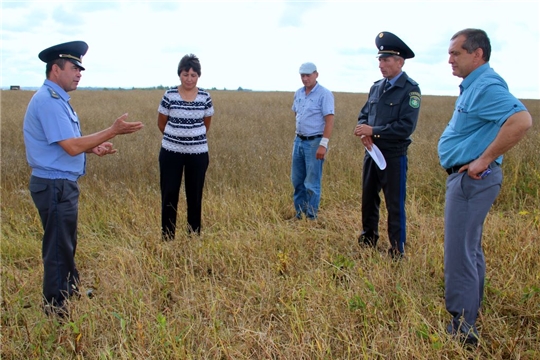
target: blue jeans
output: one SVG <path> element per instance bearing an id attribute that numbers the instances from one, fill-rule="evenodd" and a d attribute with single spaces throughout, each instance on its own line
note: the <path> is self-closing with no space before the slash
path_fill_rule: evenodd
<path id="1" fill-rule="evenodd" d="M 320 160 L 316 159 L 316 153 L 322 138 L 317 138 L 310 140 L 302 140 L 298 137 L 296 137 L 293 145 L 292 160 L 291 179 L 294 190 L 293 199 L 297 218 L 301 218 L 303 213 L 309 219 L 316 219 L 320 202 L 322 173 L 323 164 L 324 160 Z"/>

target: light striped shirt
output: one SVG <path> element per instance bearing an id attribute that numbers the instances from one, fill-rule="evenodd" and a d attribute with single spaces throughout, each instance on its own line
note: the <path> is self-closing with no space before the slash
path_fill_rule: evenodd
<path id="1" fill-rule="evenodd" d="M 208 152 L 208 147 L 206 135 L 206 128 L 204 124 L 204 118 L 214 115 L 214 110 L 211 98 L 209 93 L 200 88 L 194 101 L 184 101 L 181 97 L 176 86 L 166 91 L 158 108 L 158 112 L 169 117 L 168 118 L 162 141 L 162 147 L 167 150 L 179 153 L 190 154 L 199 154 Z"/>

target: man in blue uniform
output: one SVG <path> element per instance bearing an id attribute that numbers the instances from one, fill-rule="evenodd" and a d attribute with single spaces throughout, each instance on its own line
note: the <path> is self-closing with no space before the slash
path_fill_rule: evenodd
<path id="1" fill-rule="evenodd" d="M 109 141 L 117 135 L 136 132 L 144 126 L 141 122 L 126 122 L 127 114 L 122 115 L 108 128 L 90 135 L 82 136 L 78 116 L 69 102 L 70 98 L 68 92 L 76 89 L 81 78 L 82 58 L 89 46 L 83 41 L 74 41 L 53 46 L 44 50 L 39 54 L 39 58 L 46 63 L 46 79 L 43 85 L 33 96 L 26 111 L 23 128 L 27 159 L 32 170 L 29 187 L 34 202 L 39 213 L 44 231 L 42 242 L 42 254 L 44 269 L 43 291 L 45 312 L 49 314 L 68 315 L 64 300 L 78 292 L 79 277 L 74 258 L 77 244 L 77 223 L 79 190 L 77 179 L 85 174 L 86 153 L 92 153 L 101 156 L 117 152 Z"/>
<path id="2" fill-rule="evenodd" d="M 407 149 L 411 142 L 410 136 L 415 130 L 420 110 L 421 96 L 419 85 L 402 70 L 405 60 L 414 57 L 414 53 L 400 38 L 389 32 L 380 32 L 375 40 L 378 50 L 379 67 L 384 78 L 375 82 L 370 90 L 368 99 L 360 112 L 354 134 L 360 137 L 364 146 L 371 151 L 373 143 L 379 148 L 386 161 L 386 169 L 380 169 L 372 157 L 366 152 L 363 165 L 362 204 L 362 223 L 363 229 L 358 239 L 360 245 L 375 247 L 379 238 L 378 230 L 380 199 L 379 192 L 383 191 L 388 212 L 388 233 L 390 244 L 389 254 L 396 259 L 403 257 L 405 251 L 406 233 L 406 217 L 405 210 L 406 184 L 408 164 Z"/>
<path id="3" fill-rule="evenodd" d="M 296 135 L 293 146 L 291 178 L 294 189 L 293 199 L 296 212 L 296 218 L 300 219 L 303 215 L 308 219 L 313 220 L 317 218 L 321 194 L 321 185 L 323 164 L 332 132 L 334 121 L 334 97 L 332 92 L 320 85 L 317 80 L 318 74 L 315 64 L 309 62 L 301 65 L 299 72 L 304 86 L 295 92 L 292 108 L 296 116 Z"/>
<path id="4" fill-rule="evenodd" d="M 456 33 L 451 39 L 449 50 L 449 61 L 454 76 L 464 79 L 460 85 L 460 94 L 456 101 L 454 112 L 438 143 L 438 151 L 441 165 L 449 174 L 446 185 L 444 249 L 445 299 L 447 311 L 454 317 L 448 327 L 449 332 L 465 343 L 478 344 L 478 334 L 475 324 L 482 301 L 485 275 L 485 262 L 481 241 L 484 220 L 500 190 L 503 176 L 500 166 L 503 154 L 515 145 L 532 125 L 532 119 L 525 106 L 510 93 L 506 83 L 489 65 L 491 50 L 490 40 L 482 29 L 465 29 Z"/>

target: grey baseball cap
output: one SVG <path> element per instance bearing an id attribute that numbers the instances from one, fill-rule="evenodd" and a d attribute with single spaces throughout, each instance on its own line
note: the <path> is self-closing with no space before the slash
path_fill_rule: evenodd
<path id="1" fill-rule="evenodd" d="M 301 65 L 299 71 L 300 74 L 311 74 L 316 71 L 317 71 L 316 65 L 310 62 L 306 62 Z"/>

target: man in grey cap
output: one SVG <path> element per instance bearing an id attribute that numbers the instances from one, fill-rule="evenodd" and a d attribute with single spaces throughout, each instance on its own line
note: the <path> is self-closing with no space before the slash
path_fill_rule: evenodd
<path id="1" fill-rule="evenodd" d="M 46 63 L 46 79 L 43 85 L 33 96 L 28 106 L 24 119 L 23 129 L 27 160 L 32 170 L 29 187 L 31 195 L 40 216 L 44 232 L 42 240 L 42 254 L 44 269 L 43 287 L 44 307 L 46 313 L 67 316 L 66 301 L 71 295 L 78 293 L 79 276 L 74 260 L 77 243 L 77 229 L 79 188 L 76 180 L 85 174 L 86 154 L 91 153 L 101 156 L 112 154 L 116 152 L 109 140 L 118 135 L 136 132 L 144 126 L 141 122 L 126 122 L 127 114 L 122 115 L 109 127 L 93 134 L 82 136 L 78 116 L 70 104 L 68 92 L 76 89 L 81 78 L 82 60 L 89 46 L 83 41 L 74 41 L 53 46 L 44 50 L 39 54 L 39 58 Z"/>
<path id="2" fill-rule="evenodd" d="M 400 38 L 389 32 L 382 32 L 377 35 L 375 42 L 378 50 L 379 68 L 384 78 L 376 81 L 370 90 L 368 99 L 360 112 L 354 134 L 360 138 L 364 146 L 370 150 L 374 144 L 379 148 L 386 161 L 386 167 L 382 170 L 367 152 L 364 158 L 362 182 L 362 231 L 358 239 L 360 246 L 376 247 L 379 236 L 378 230 L 380 198 L 379 193 L 383 191 L 388 212 L 388 235 L 390 243 L 389 253 L 393 259 L 401 259 L 405 253 L 406 231 L 406 218 L 405 214 L 406 184 L 408 164 L 407 149 L 411 142 L 410 136 L 414 132 L 419 114 L 421 99 L 420 89 L 417 83 L 401 70 L 406 60 L 416 55 Z"/>
<path id="3" fill-rule="evenodd" d="M 321 193 L 321 184 L 323 163 L 327 152 L 329 139 L 331 137 L 334 121 L 334 97 L 332 92 L 322 86 L 317 82 L 318 74 L 315 64 L 308 62 L 301 65 L 299 71 L 303 86 L 295 92 L 292 108 L 296 116 L 296 136 L 293 145 L 291 179 L 294 190 L 293 198 L 296 215 L 296 219 L 301 219 L 303 215 L 308 219 L 313 220 L 317 219 Z"/>

